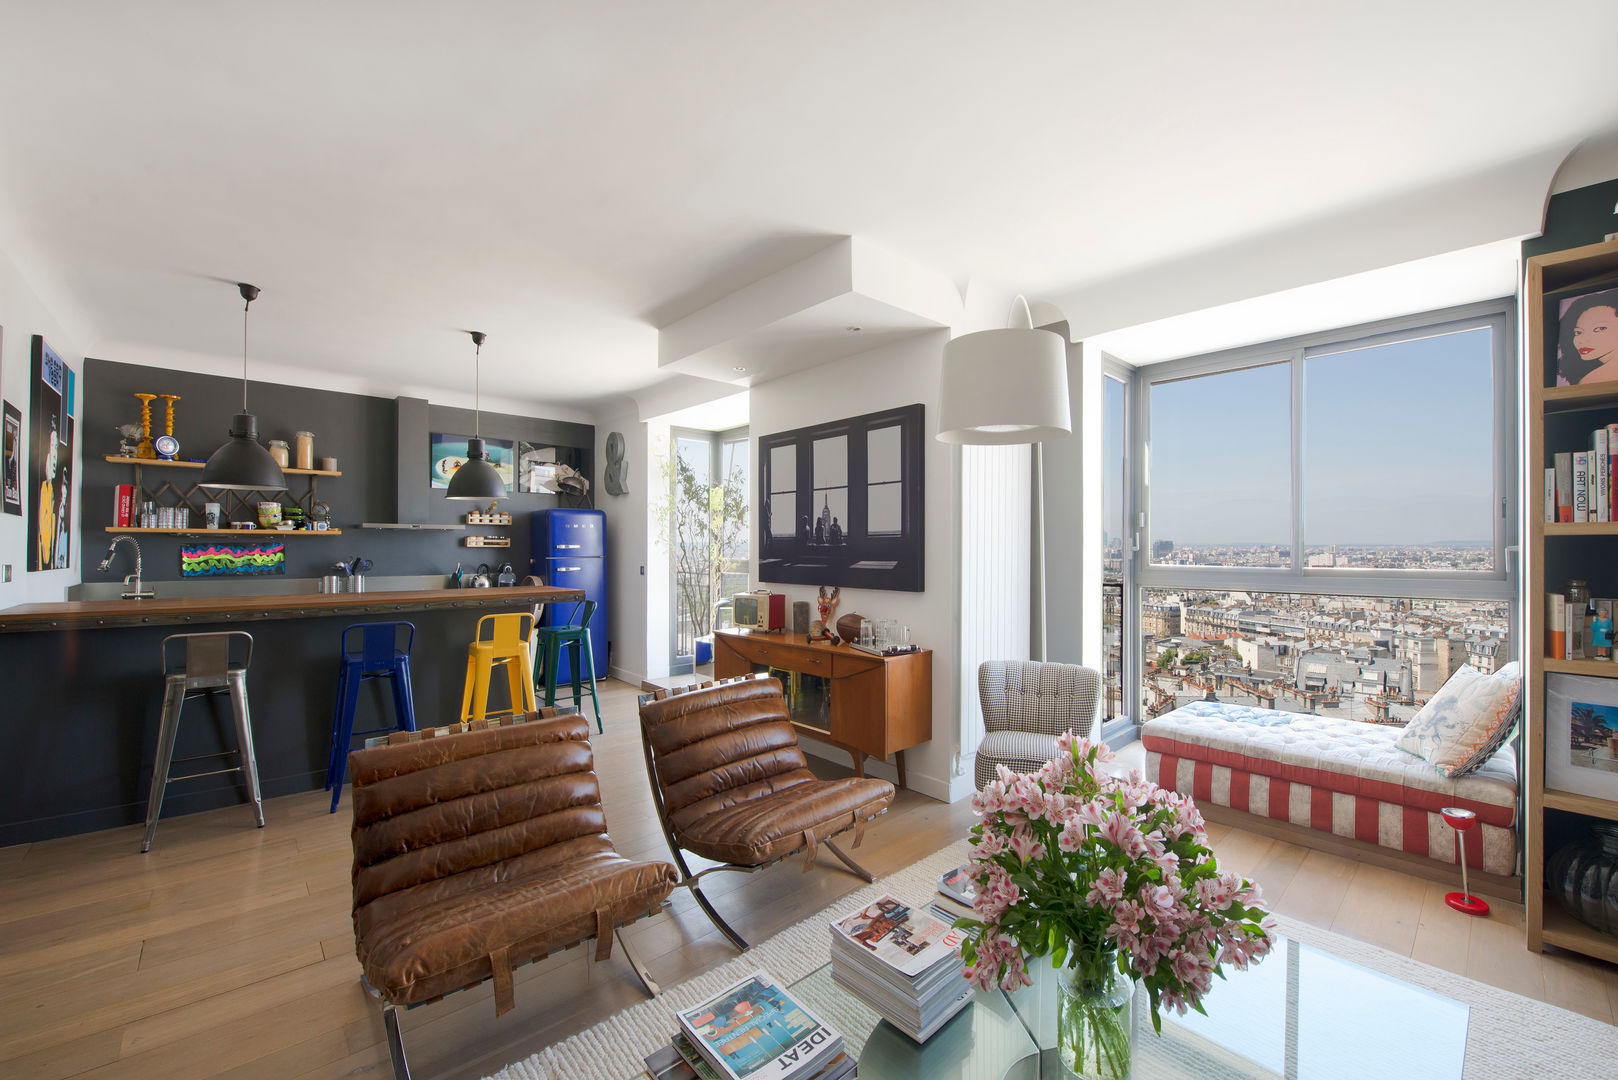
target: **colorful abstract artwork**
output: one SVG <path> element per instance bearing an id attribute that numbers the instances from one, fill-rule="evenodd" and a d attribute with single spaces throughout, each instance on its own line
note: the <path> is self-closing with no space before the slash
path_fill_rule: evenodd
<path id="1" fill-rule="evenodd" d="M 181 573 L 184 578 L 227 575 L 238 576 L 277 575 L 285 573 L 285 542 L 250 545 L 201 544 L 180 546 Z"/>
<path id="2" fill-rule="evenodd" d="M 73 394 L 73 372 L 40 336 L 32 337 L 32 400 L 30 416 L 29 536 L 28 571 L 67 569 L 71 564 L 71 502 L 74 435 Z"/>
<path id="3" fill-rule="evenodd" d="M 430 487 L 446 489 L 455 473 L 468 457 L 468 437 L 461 435 L 436 433 L 430 433 Z M 515 445 L 512 440 L 485 438 L 484 445 L 487 459 L 509 491 L 516 490 Z"/>

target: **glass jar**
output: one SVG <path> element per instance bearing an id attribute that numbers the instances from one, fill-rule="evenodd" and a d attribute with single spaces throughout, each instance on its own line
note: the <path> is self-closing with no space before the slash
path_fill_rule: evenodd
<path id="1" fill-rule="evenodd" d="M 1546 886 L 1562 908 L 1579 921 L 1610 934 L 1618 935 L 1618 823 L 1600 823 L 1591 827 L 1589 835 L 1558 850 L 1546 863 Z"/>
<path id="2" fill-rule="evenodd" d="M 1576 610 L 1582 613 L 1588 605 L 1591 598 L 1588 583 L 1581 579 L 1569 579 L 1565 585 L 1565 592 L 1567 607 L 1571 610 Z"/>
<path id="3" fill-rule="evenodd" d="M 312 433 L 307 431 L 297 431 L 295 435 L 295 450 L 296 468 L 310 470 L 314 469 L 314 437 Z"/>
<path id="4" fill-rule="evenodd" d="M 289 445 L 285 440 L 271 439 L 267 444 L 270 455 L 281 468 L 287 468 L 290 464 L 290 454 Z"/>
<path id="5" fill-rule="evenodd" d="M 1089 1080 L 1127 1080 L 1131 1073 L 1133 1025 L 1131 1012 L 1134 983 L 1119 972 L 1117 949 L 1090 952 L 1076 950 L 1067 964 L 1057 969 L 1058 982 L 1057 1051 L 1067 1073 Z"/>

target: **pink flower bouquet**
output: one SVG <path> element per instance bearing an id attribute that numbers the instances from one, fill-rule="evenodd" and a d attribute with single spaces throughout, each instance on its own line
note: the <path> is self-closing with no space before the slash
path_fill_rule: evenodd
<path id="1" fill-rule="evenodd" d="M 975 919 L 964 919 L 966 976 L 976 987 L 1013 989 L 1031 982 L 1025 966 L 1029 957 L 1050 955 L 1068 993 L 1088 987 L 1114 993 L 1115 975 L 1146 985 L 1155 1029 L 1161 1030 L 1159 1007 L 1198 1009 L 1222 963 L 1243 969 L 1269 952 L 1271 926 L 1254 883 L 1219 868 L 1199 813 L 1191 799 L 1146 781 L 1137 771 L 1119 779 L 1101 768 L 1113 755 L 1105 748 L 1067 734 L 1058 738 L 1059 755 L 1034 774 L 1021 775 L 1004 768 L 972 801 L 981 821 L 972 828 L 971 874 L 976 888 Z M 1093 1032 L 1104 1053 L 1108 1033 Z"/>

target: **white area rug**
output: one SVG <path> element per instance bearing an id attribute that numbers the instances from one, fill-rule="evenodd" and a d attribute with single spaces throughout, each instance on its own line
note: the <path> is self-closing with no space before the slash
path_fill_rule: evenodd
<path id="1" fill-rule="evenodd" d="M 754 969 L 762 968 L 786 982 L 793 982 L 829 961 L 829 915 L 854 908 L 885 892 L 923 903 L 935 892 L 938 874 L 966 860 L 967 843 L 963 840 L 843 898 L 826 911 L 779 933 L 718 968 L 672 988 L 499 1072 L 492 1080 L 625 1080 L 642 1074 L 643 1056 L 667 1041 L 676 1026 L 674 1011 L 702 1001 Z M 1408 959 L 1376 946 L 1279 916 L 1279 931 L 1286 937 L 1411 984 L 1463 1002 L 1471 1008 L 1465 1074 L 1468 1080 L 1583 1080 L 1618 1075 L 1618 1028 L 1556 1007 Z M 831 1014 L 825 1018 L 836 1027 L 839 1018 Z"/>

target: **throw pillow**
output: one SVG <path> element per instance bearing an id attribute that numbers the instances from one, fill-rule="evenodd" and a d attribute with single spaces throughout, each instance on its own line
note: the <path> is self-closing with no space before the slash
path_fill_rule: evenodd
<path id="1" fill-rule="evenodd" d="M 1461 776 L 1478 768 L 1501 747 L 1514 731 L 1521 704 L 1521 681 L 1518 666 L 1514 661 L 1490 676 L 1464 663 L 1406 726 L 1395 745 L 1430 762 L 1446 779 Z"/>

